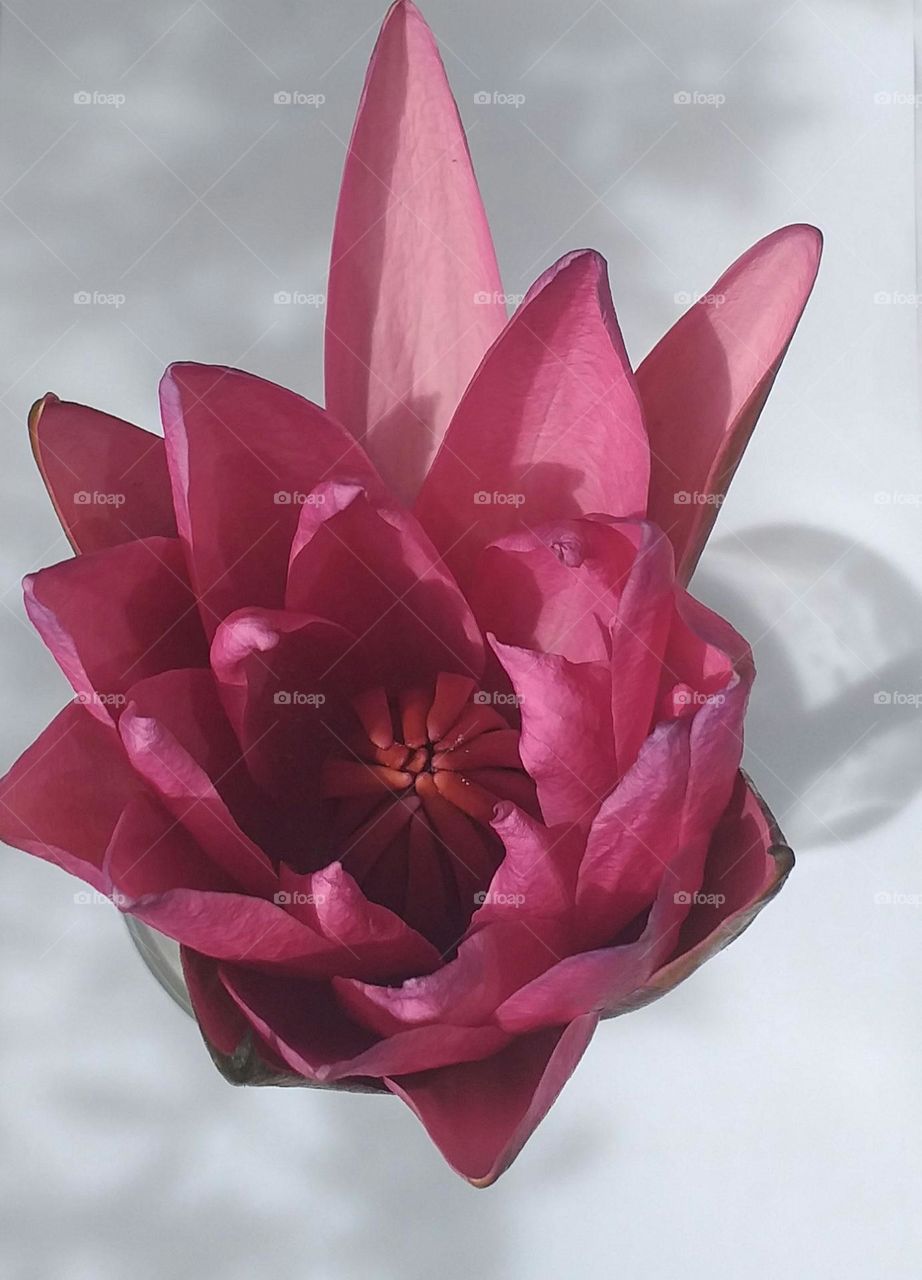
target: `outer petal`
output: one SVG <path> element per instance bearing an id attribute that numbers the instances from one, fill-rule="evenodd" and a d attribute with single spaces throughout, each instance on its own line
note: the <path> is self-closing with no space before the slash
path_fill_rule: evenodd
<path id="1" fill-rule="evenodd" d="M 549 1030 L 517 1040 L 495 1056 L 484 1060 L 387 1080 L 389 1088 L 411 1107 L 451 1167 L 478 1187 L 490 1185 L 508 1168 L 553 1103 L 578 1063 L 596 1028 L 597 1019 L 590 1015 L 573 1020 L 564 1030 Z"/>
<path id="2" fill-rule="evenodd" d="M 216 692 L 210 671 L 172 671 L 135 684 L 118 727 L 133 766 L 176 819 L 183 824 L 210 858 L 246 892 L 269 896 L 278 888 L 277 877 L 265 852 L 238 824 L 238 819 L 249 827 L 259 818 L 260 806 Z"/>
<path id="3" fill-rule="evenodd" d="M 604 260 L 591 251 L 568 255 L 539 279 L 485 358 L 457 410 L 417 501 L 417 515 L 463 586 L 468 581 L 479 549 L 517 527 L 600 512 L 610 516 L 639 516 L 645 512 L 649 472 L 649 448 L 633 376 L 614 313 Z"/>
<path id="4" fill-rule="evenodd" d="M 176 535 L 163 438 L 84 405 L 60 401 L 51 393 L 34 405 L 28 422 L 34 456 L 65 534 L 77 552 L 91 552 L 139 538 Z"/>
<path id="5" fill-rule="evenodd" d="M 182 548 L 177 539 L 149 538 L 86 554 L 31 575 L 24 581 L 26 611 L 81 700 L 103 721 L 114 718 L 123 704 L 128 688 L 137 681 L 169 669 L 207 664 L 207 651 L 194 600 L 187 581 Z"/>
<path id="6" fill-rule="evenodd" d="M 210 634 L 225 615 L 242 606 L 278 607 L 283 602 L 290 546 L 298 523 L 302 503 L 319 482 L 333 473 L 378 490 L 380 484 L 363 453 L 347 434 L 317 406 L 269 382 L 234 369 L 193 364 L 172 365 L 161 382 L 161 401 L 169 467 L 179 531 L 186 547 L 192 584 L 201 601 L 203 620 Z"/>
<path id="7" fill-rule="evenodd" d="M 114 728 L 103 724 L 81 705 L 72 703 L 62 711 L 0 781 L 0 840 L 56 864 L 87 881 L 100 892 L 107 892 L 107 878 L 102 869 L 103 854 L 126 805 L 141 792 L 141 785 L 126 759 Z"/>
<path id="8" fill-rule="evenodd" d="M 678 574 L 683 583 L 689 581 L 735 470 L 753 430 L 813 286 L 823 245 L 819 231 L 809 226 L 792 225 L 767 236 L 734 263 L 707 296 L 694 305 L 661 340 L 637 370 L 637 384 L 643 404 L 652 454 L 649 514 L 669 535 L 675 549 Z"/>
<path id="9" fill-rule="evenodd" d="M 370 65 L 346 162 L 332 248 L 326 340 L 326 400 L 331 413 L 361 439 L 395 493 L 411 501 L 469 380 L 506 319 L 495 255 L 460 120 L 434 39 L 415 5 L 400 0 L 387 15 Z"/>
<path id="10" fill-rule="evenodd" d="M 703 877 L 697 888 L 661 892 L 643 935 L 637 942 L 569 957 L 511 998 L 497 1013 L 499 1025 L 518 1034 L 592 1009 L 608 1018 L 642 1006 L 666 993 L 741 933 L 782 886 L 793 865 L 793 857 L 766 807 L 741 774 L 730 803 L 713 836 Z M 684 911 L 684 923 L 677 915 Z"/>

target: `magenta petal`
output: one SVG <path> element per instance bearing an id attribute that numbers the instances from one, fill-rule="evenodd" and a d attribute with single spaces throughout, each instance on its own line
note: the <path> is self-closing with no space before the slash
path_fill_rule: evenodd
<path id="1" fill-rule="evenodd" d="M 483 550 L 469 593 L 477 619 L 485 632 L 493 632 L 502 643 L 559 655 L 572 662 L 607 661 L 610 653 L 610 630 L 627 579 L 638 556 L 637 543 L 647 525 L 586 519 L 548 523 L 512 533 Z"/>
<path id="2" fill-rule="evenodd" d="M 489 1056 L 509 1043 L 507 1034 L 494 1027 L 460 1027 L 430 1026 L 417 1027 L 377 1041 L 368 1032 L 350 1022 L 344 1010 L 335 1001 L 329 989 L 306 983 L 280 982 L 257 973 L 224 968 L 224 984 L 252 1027 L 273 1049 L 291 1070 L 312 1083 L 335 1085 L 357 1077 L 378 1078 L 398 1072 L 423 1070 Z"/>
<path id="3" fill-rule="evenodd" d="M 172 668 L 207 664 L 207 652 L 193 596 L 188 585 L 181 544 L 177 539 L 149 538 L 86 554 L 32 574 L 24 581 L 26 612 L 89 712 L 105 721 L 116 718 L 130 686 L 140 680 Z"/>
<path id="4" fill-rule="evenodd" d="M 120 719 L 119 730 L 134 769 L 145 779 L 177 821 L 181 821 L 212 860 L 245 891 L 263 895 L 271 895 L 277 888 L 277 878 L 264 851 L 242 830 L 235 815 L 245 815 L 256 809 L 256 800 L 237 745 L 215 691 L 213 677 L 209 671 L 173 671 L 142 682 L 132 688 L 129 703 Z"/>
<path id="5" fill-rule="evenodd" d="M 533 819 L 514 804 L 503 802 L 497 806 L 492 826 L 503 842 L 504 856 L 471 922 L 471 930 L 504 919 L 547 917 L 562 919 L 574 906 L 576 876 L 583 850 L 583 838 L 577 829 L 561 827 L 549 828 Z"/>
<path id="6" fill-rule="evenodd" d="M 326 400 L 331 413 L 361 440 L 395 493 L 409 502 L 418 488 L 454 410 L 483 355 L 505 323 L 505 309 L 494 251 L 463 131 L 434 38 L 414 4 L 396 3 L 386 18 L 372 58 L 347 155 L 332 247 L 326 338 Z"/>
<path id="7" fill-rule="evenodd" d="M 286 599 L 286 607 L 319 615 L 344 625 L 374 656 L 377 680 L 384 684 L 403 677 L 409 667 L 422 680 L 449 670 L 478 679 L 484 662 L 482 638 L 467 602 L 412 514 L 381 504 L 359 486 L 331 483 L 320 486 L 304 505 L 292 547 Z"/>
<path id="8" fill-rule="evenodd" d="M 234 729 L 250 774 L 275 803 L 319 803 L 320 768 L 324 752 L 334 742 L 338 711 L 335 697 L 359 690 L 362 671 L 368 670 L 367 683 L 374 678 L 373 667 L 363 667 L 361 645 L 346 629 L 323 618 L 281 610 L 243 609 L 225 619 L 215 633 L 211 655 L 212 666 L 225 710 Z"/>
<path id="9" fill-rule="evenodd" d="M 50 394 L 37 403 L 30 414 L 29 426 L 34 456 L 65 534 L 77 552 L 92 552 L 140 538 L 177 536 L 163 438 L 84 405 L 60 401 Z"/>
<path id="10" fill-rule="evenodd" d="M 683 721 L 660 725 L 645 743 L 632 767 L 604 801 L 590 828 L 577 885 L 578 924 L 583 950 L 611 942 L 652 902 L 661 883 L 677 879 L 672 867 L 677 852 L 689 776 L 689 722 Z"/>
<path id="11" fill-rule="evenodd" d="M 347 433 L 314 404 L 289 391 L 239 370 L 195 364 L 176 364 L 169 368 L 161 383 L 161 404 L 173 495 L 180 535 L 186 546 L 192 584 L 201 599 L 202 618 L 210 635 L 222 617 L 242 606 L 278 607 L 283 603 L 289 551 L 302 505 L 315 486 L 334 472 L 375 489 L 379 484 L 365 456 Z"/>
<path id="12" fill-rule="evenodd" d="M 795 224 L 772 233 L 745 253 L 698 303 L 685 314 L 651 352 L 637 370 L 637 383 L 649 432 L 652 455 L 649 515 L 667 532 L 675 548 L 678 576 L 684 583 L 690 579 L 726 491 L 756 423 L 813 286 L 819 265 L 823 239 L 815 228 Z"/>
<path id="13" fill-rule="evenodd" d="M 664 883 L 644 931 L 637 942 L 569 957 L 512 996 L 497 1012 L 498 1024 L 514 1034 L 523 1034 L 590 1010 L 614 1017 L 664 995 L 744 930 L 763 906 L 779 891 L 793 864 L 793 856 L 756 794 L 740 774 L 729 805 L 712 838 L 703 872 L 695 874 L 693 857 L 673 886 Z"/>
<path id="14" fill-rule="evenodd" d="M 107 881 L 102 869 L 103 854 L 126 806 L 142 789 L 130 766 L 114 729 L 101 723 L 79 704 L 72 704 L 61 711 L 0 782 L 0 840 L 56 864 L 87 881 L 100 892 L 107 892 Z"/>
<path id="15" fill-rule="evenodd" d="M 120 909 L 130 911 L 132 902 L 147 895 L 161 893 L 178 887 L 219 891 L 234 890 L 233 880 L 207 858 L 183 826 L 149 794 L 141 794 L 126 805 L 108 843 L 103 864 L 109 887 Z"/>
<path id="16" fill-rule="evenodd" d="M 562 1030 L 556 1029 L 521 1038 L 491 1058 L 388 1080 L 388 1087 L 413 1110 L 451 1167 L 478 1187 L 490 1185 L 507 1169 L 545 1115 L 577 1065 L 596 1028 L 597 1019 L 589 1015 L 575 1020 Z"/>
<path id="17" fill-rule="evenodd" d="M 250 1024 L 229 995 L 221 980 L 218 962 L 182 946 L 181 955 L 183 975 L 196 1018 L 206 1042 L 212 1050 L 229 1057 L 234 1056 L 250 1030 Z"/>
<path id="18" fill-rule="evenodd" d="M 611 726 L 611 674 L 607 661 L 575 663 L 553 654 L 542 654 L 505 645 L 489 637 L 492 646 L 513 685 L 522 716 L 520 751 L 523 766 L 536 785 L 543 818 L 547 825 L 588 823 L 604 796 L 610 791 L 616 779 Z"/>
<path id="19" fill-rule="evenodd" d="M 289 912 L 323 937 L 350 952 L 340 973 L 357 971 L 362 977 L 377 981 L 397 981 L 438 968 L 440 956 L 432 945 L 394 913 L 368 899 L 353 878 L 336 862 L 319 871 L 308 875 L 296 874 L 283 864 L 280 870 L 280 890 L 277 898 Z"/>
<path id="20" fill-rule="evenodd" d="M 455 958 L 431 974 L 407 980 L 399 986 L 382 986 L 357 980 L 337 979 L 335 985 L 340 1000 L 356 1021 L 385 1037 L 415 1026 L 437 1023 L 449 1025 L 478 1026 L 491 1022 L 494 1011 L 515 992 L 560 960 L 566 950 L 566 929 L 564 921 L 523 915 L 522 919 L 504 919 L 472 932 L 461 944 Z"/>
<path id="21" fill-rule="evenodd" d="M 611 300 L 604 260 L 591 251 L 566 256 L 539 279 L 485 358 L 459 406 L 419 496 L 416 515 L 462 585 L 468 584 L 479 551 L 514 528 L 597 513 L 621 517 L 643 515 L 646 507 L 650 460 L 641 409 Z"/>

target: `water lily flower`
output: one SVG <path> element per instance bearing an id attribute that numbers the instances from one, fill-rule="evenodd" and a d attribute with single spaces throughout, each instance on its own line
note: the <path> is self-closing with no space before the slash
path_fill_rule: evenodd
<path id="1" fill-rule="evenodd" d="M 689 596 L 685 587 L 811 290 L 821 250 L 817 231 L 797 225 L 772 233 L 743 256 L 632 371 L 615 317 L 604 260 L 591 250 L 568 254 L 541 276 L 510 319 L 462 128 L 433 37 L 413 4 L 400 0 L 388 13 L 371 62 L 345 167 L 329 272 L 325 409 L 244 371 L 175 363 L 161 382 L 163 436 L 47 394 L 29 421 L 37 464 L 76 557 L 26 578 L 26 610 L 76 694 L 0 783 L 0 836 L 62 867 L 181 945 L 185 977 L 204 1039 L 222 1073 L 237 1083 L 291 1083 L 396 1094 L 415 1112 L 453 1169 L 482 1186 L 507 1168 L 571 1074 L 600 1021 L 661 996 L 740 932 L 782 885 L 793 858 L 739 764 L 753 657 L 733 628 Z"/>

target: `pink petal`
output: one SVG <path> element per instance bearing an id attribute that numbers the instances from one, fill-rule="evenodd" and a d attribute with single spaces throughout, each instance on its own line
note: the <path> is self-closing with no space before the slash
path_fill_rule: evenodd
<path id="1" fill-rule="evenodd" d="M 413 498 L 468 382 L 506 319 L 495 255 L 463 130 L 434 38 L 414 4 L 399 2 L 388 13 L 371 61 L 345 165 L 332 249 L 326 336 L 326 399 L 330 412 L 362 441 L 394 492 L 407 502 Z"/>
<path id="2" fill-rule="evenodd" d="M 712 835 L 733 794 L 742 746 L 741 725 L 749 685 L 735 674 L 721 701 L 705 704 L 688 719 L 679 722 L 673 734 L 689 734 L 688 776 L 677 834 L 669 815 L 671 799 L 667 794 L 649 796 L 654 825 L 646 832 L 655 840 L 658 826 L 668 844 L 661 850 L 651 844 L 647 855 L 668 862 L 639 940 L 567 957 L 510 995 L 497 1011 L 496 1018 L 501 1027 L 519 1035 L 543 1026 L 554 1026 L 587 1012 L 610 1014 L 630 1005 L 655 972 L 677 952 L 681 930 L 701 889 Z M 589 924 L 598 936 L 604 924 L 603 902 L 607 891 L 611 912 L 612 936 L 623 920 L 619 913 L 621 888 L 632 892 L 631 907 L 635 906 L 645 885 L 631 856 L 629 833 L 626 862 L 615 849 L 615 868 L 624 867 L 623 877 L 605 875 L 604 857 L 594 859 Z M 634 807 L 630 773 L 617 790 L 629 783 L 628 804 L 623 815 L 626 822 L 637 821 L 644 811 L 642 795 Z M 598 830 L 600 844 L 618 834 L 610 823 Z M 645 760 L 642 752 L 634 772 L 642 783 Z M 672 766 L 682 768 L 680 755 Z"/>
<path id="3" fill-rule="evenodd" d="M 270 895 L 277 889 L 277 878 L 266 855 L 237 822 L 259 813 L 260 804 L 215 691 L 213 676 L 207 671 L 173 671 L 146 680 L 132 687 L 129 703 L 120 719 L 119 730 L 132 764 L 175 818 L 183 824 L 211 859 L 247 892 Z"/>
<path id="4" fill-rule="evenodd" d="M 607 661 L 574 663 L 562 657 L 504 645 L 489 637 L 492 646 L 513 685 L 522 716 L 520 751 L 523 766 L 536 785 L 543 818 L 548 827 L 563 824 L 586 824 L 616 781 L 611 722 L 611 674 Z"/>
<path id="5" fill-rule="evenodd" d="M 172 668 L 207 664 L 207 651 L 193 596 L 188 585 L 182 548 L 177 539 L 149 538 L 85 554 L 27 577 L 24 583 L 26 612 L 89 711 L 105 722 L 118 717 L 128 688 L 139 680 Z"/>
<path id="6" fill-rule="evenodd" d="M 66 706 L 0 781 L 0 840 L 56 864 L 87 881 L 99 892 L 107 892 L 107 880 L 102 870 L 103 854 L 126 806 L 142 788 L 126 758 L 114 728 L 103 724 L 79 704 Z"/>
<path id="7" fill-rule="evenodd" d="M 138 538 L 177 536 L 162 438 L 89 407 L 62 401 L 50 393 L 34 406 L 28 420 L 33 453 L 65 534 L 77 552 L 93 552 Z"/>
<path id="8" fill-rule="evenodd" d="M 432 1024 L 479 1026 L 491 1022 L 494 1011 L 515 992 L 559 961 L 565 953 L 568 939 L 565 922 L 546 917 L 538 918 L 523 912 L 523 919 L 505 919 L 472 932 L 461 944 L 455 958 L 431 974 L 408 979 L 399 986 L 383 986 L 352 979 L 337 979 L 334 984 L 341 1002 L 355 1020 L 381 1036 L 388 1036 L 411 1027 Z"/>
<path id="9" fill-rule="evenodd" d="M 205 1041 L 213 1051 L 229 1056 L 237 1054 L 246 1037 L 253 1032 L 248 1021 L 228 994 L 221 980 L 218 964 L 209 957 L 202 956 L 189 948 L 181 947 L 181 956 L 183 974 L 195 1015 Z"/>
<path id="10" fill-rule="evenodd" d="M 368 1032 L 351 1023 L 342 1008 L 333 999 L 329 988 L 304 983 L 283 982 L 259 973 L 224 968 L 224 984 L 250 1024 L 293 1071 L 314 1084 L 340 1084 L 356 1077 L 379 1078 L 396 1071 L 421 1070 L 488 1056 L 508 1043 L 508 1036 L 494 1027 L 459 1027 L 427 1026 L 410 1029 L 377 1041 Z"/>
<path id="11" fill-rule="evenodd" d="M 649 451 L 634 380 L 614 313 L 604 260 L 591 251 L 585 251 L 564 257 L 536 283 L 486 357 L 457 410 L 417 501 L 416 514 L 462 585 L 469 581 L 479 550 L 515 528 L 597 513 L 615 516 L 642 516 L 647 502 Z"/>
<path id="12" fill-rule="evenodd" d="M 597 1018 L 589 1016 L 575 1020 L 562 1030 L 556 1029 L 515 1040 L 510 1046 L 489 1059 L 387 1080 L 389 1088 L 411 1107 L 451 1167 L 478 1187 L 491 1184 L 507 1169 L 550 1108 L 579 1061 L 596 1028 Z"/>
<path id="13" fill-rule="evenodd" d="M 661 883 L 679 882 L 672 868 L 676 856 L 689 777 L 689 721 L 660 724 L 644 744 L 634 764 L 603 803 L 590 829 L 579 871 L 577 891 L 578 922 L 584 950 L 611 942 L 652 902 Z"/>
<path id="14" fill-rule="evenodd" d="M 496 1014 L 499 1024 L 514 1034 L 522 1034 L 590 1009 L 612 1017 L 657 999 L 682 981 L 710 957 L 737 937 L 780 889 L 793 864 L 793 857 L 759 799 L 740 775 L 731 802 L 710 843 L 703 874 L 688 876 L 688 866 L 677 890 L 662 889 L 641 938 L 635 943 L 570 957 L 513 996 Z"/>
<path id="15" fill-rule="evenodd" d="M 195 364 L 172 365 L 161 382 L 161 402 L 173 495 L 180 535 L 186 545 L 191 581 L 201 600 L 203 619 L 210 635 L 222 617 L 243 606 L 279 607 L 283 603 L 290 546 L 304 500 L 320 481 L 334 473 L 375 489 L 378 484 L 366 457 L 345 431 L 316 406 L 289 391 L 239 370 Z"/>
<path id="16" fill-rule="evenodd" d="M 358 485 L 332 484 L 321 485 L 303 507 L 292 549 L 286 600 L 287 608 L 313 613 L 342 624 L 375 655 L 377 681 L 385 684 L 403 677 L 409 667 L 422 680 L 447 670 L 478 679 L 483 667 L 483 642 L 467 602 L 414 518 L 408 513 L 382 505 Z"/>
<path id="17" fill-rule="evenodd" d="M 502 643 L 559 655 L 573 662 L 608 661 L 610 649 L 609 630 L 637 553 L 638 526 L 590 520 L 574 520 L 543 524 L 509 534 L 483 551 L 469 593 L 476 616 L 484 632 L 493 632 Z"/>
<path id="18" fill-rule="evenodd" d="M 336 862 L 310 875 L 298 875 L 284 865 L 280 868 L 280 902 L 284 902 L 286 910 L 325 938 L 340 945 L 352 953 L 343 972 L 354 971 L 371 980 L 398 981 L 412 975 L 429 972 L 440 965 L 440 955 L 430 943 L 394 913 L 368 899 L 353 878 Z"/>
<path id="19" fill-rule="evenodd" d="M 498 804 L 492 826 L 503 842 L 504 856 L 471 922 L 471 930 L 501 920 L 515 919 L 517 915 L 529 919 L 540 917 L 562 918 L 573 908 L 576 875 L 583 850 L 583 841 L 578 831 L 561 827 L 548 828 L 508 802 Z"/>
<path id="20" fill-rule="evenodd" d="M 233 881 L 208 859 L 189 834 L 153 796 L 143 792 L 126 805 L 108 843 L 102 867 L 108 881 L 107 892 L 112 892 L 119 909 L 130 911 L 132 902 L 139 898 L 177 888 L 226 891 L 235 889 Z"/>
<path id="21" fill-rule="evenodd" d="M 309 615 L 278 610 L 242 609 L 223 621 L 215 634 L 210 658 L 221 697 L 245 758 L 248 771 L 275 803 L 320 803 L 320 769 L 324 755 L 344 731 L 339 702 L 360 687 L 375 678 L 375 672 L 361 646 L 352 635 L 336 623 Z"/>
<path id="22" fill-rule="evenodd" d="M 732 477 L 756 423 L 813 286 L 823 246 L 820 233 L 810 226 L 792 225 L 767 236 L 734 263 L 706 297 L 695 304 L 662 339 L 637 370 L 637 381 L 650 438 L 652 457 L 649 516 L 668 533 L 675 549 L 678 575 L 682 582 L 689 581 Z"/>

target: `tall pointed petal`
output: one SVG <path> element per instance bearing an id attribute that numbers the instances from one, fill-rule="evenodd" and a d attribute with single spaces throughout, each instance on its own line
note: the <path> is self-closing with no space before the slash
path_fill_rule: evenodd
<path id="1" fill-rule="evenodd" d="M 463 130 L 434 38 L 414 4 L 398 0 L 385 19 L 370 65 L 346 161 L 332 247 L 326 338 L 326 400 L 330 412 L 361 440 L 395 493 L 407 501 L 414 495 L 463 392 L 482 357 L 506 321 L 495 255 Z"/>
<path id="2" fill-rule="evenodd" d="M 484 546 L 518 527 L 597 513 L 618 517 L 643 515 L 647 501 L 649 450 L 635 383 L 613 309 L 604 259 L 585 250 L 565 257 L 539 279 L 483 362 L 458 409 L 419 496 L 416 509 L 420 521 L 462 584 L 470 577 L 475 557 Z"/>
<path id="3" fill-rule="evenodd" d="M 637 383 L 643 404 L 652 453 L 649 517 L 668 533 L 675 549 L 678 576 L 684 583 L 690 579 L 730 482 L 757 421 L 814 284 L 822 248 L 821 233 L 807 225 L 791 225 L 764 238 L 732 265 L 706 296 L 696 303 L 652 350 L 637 371 Z"/>
<path id="4" fill-rule="evenodd" d="M 29 433 L 36 462 L 66 536 L 77 552 L 91 552 L 139 538 L 176 535 L 163 438 L 84 405 L 65 402 L 50 393 L 37 402 L 29 414 Z"/>
<path id="5" fill-rule="evenodd" d="M 452 1168 L 477 1186 L 489 1186 L 508 1168 L 551 1106 L 578 1063 L 595 1030 L 598 1018 L 589 1015 L 573 1020 L 564 1030 L 554 1029 L 521 1038 L 491 1058 L 387 1080 L 388 1086 L 414 1111 Z"/>

